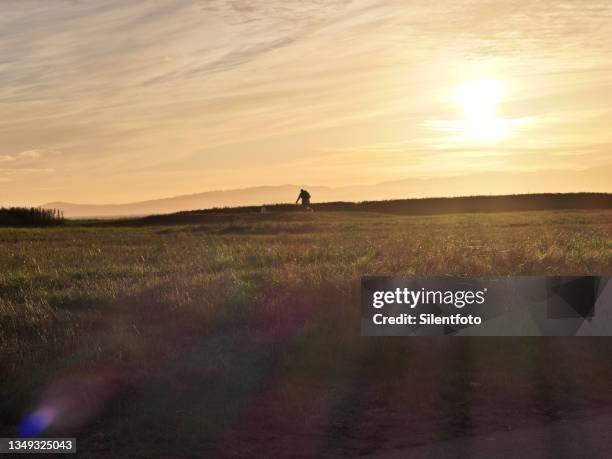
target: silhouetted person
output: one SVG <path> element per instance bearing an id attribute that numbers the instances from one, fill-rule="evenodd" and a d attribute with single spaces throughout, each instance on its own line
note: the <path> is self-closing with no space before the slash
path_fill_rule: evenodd
<path id="1" fill-rule="evenodd" d="M 305 210 L 309 210 L 310 208 L 310 201 L 311 195 L 306 190 L 302 189 L 301 190 L 296 202 L 297 205 L 301 198 L 301 204 L 303 209 Z"/>

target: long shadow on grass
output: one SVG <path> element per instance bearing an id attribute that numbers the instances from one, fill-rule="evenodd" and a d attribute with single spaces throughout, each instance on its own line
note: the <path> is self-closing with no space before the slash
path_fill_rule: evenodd
<path id="1" fill-rule="evenodd" d="M 399 339 L 379 338 L 368 338 L 362 337 L 359 356 L 352 380 L 346 386 L 339 401 L 335 406 L 324 441 L 320 446 L 318 457 L 332 457 L 338 455 L 359 455 L 368 454 L 384 448 L 385 438 L 380 436 L 378 426 L 367 423 L 366 416 L 372 402 L 370 389 L 379 385 L 384 381 L 393 381 L 399 379 L 404 374 L 406 359 L 411 357 L 412 347 Z M 363 441 L 363 430 L 371 429 L 368 435 L 367 443 Z M 382 417 L 378 421 L 378 425 L 387 423 Z M 382 393 L 383 399 L 391 394 Z M 411 388 L 406 386 L 407 392 Z"/>
<path id="2" fill-rule="evenodd" d="M 546 457 L 551 459 L 577 457 L 595 457 L 592 451 L 587 451 L 583 448 L 588 447 L 588 442 L 580 442 L 580 449 L 576 451 L 576 442 L 572 442 L 572 438 L 582 438 L 589 433 L 576 431 L 576 426 L 571 433 L 563 424 L 563 419 L 572 413 L 579 411 L 579 404 L 576 388 L 563 362 L 567 359 L 560 345 L 560 339 L 552 337 L 541 337 L 533 347 L 533 357 L 534 367 L 533 371 L 535 391 L 537 396 L 536 403 L 537 412 L 551 423 L 552 428 L 548 429 L 545 441 Z"/>
<path id="3" fill-rule="evenodd" d="M 137 370 L 148 365 L 154 369 L 117 397 L 103 417 L 88 427 L 83 436 L 83 450 L 109 452 L 115 455 L 174 456 L 187 457 L 213 454 L 223 436 L 253 402 L 271 385 L 276 374 L 309 329 L 320 323 L 320 312 L 325 310 L 325 302 L 301 292 L 293 292 L 285 297 L 292 300 L 273 308 L 271 313 L 266 300 L 257 304 L 230 304 L 220 309 L 232 311 L 215 319 L 199 334 L 191 328 L 188 339 L 175 332 L 167 336 L 154 336 L 155 347 L 171 346 L 182 350 L 168 353 L 163 362 L 137 362 Z M 262 298 L 269 298 L 276 295 L 269 293 Z M 177 341 L 186 341 L 177 348 Z M 261 296 L 252 294 L 240 298 Z"/>

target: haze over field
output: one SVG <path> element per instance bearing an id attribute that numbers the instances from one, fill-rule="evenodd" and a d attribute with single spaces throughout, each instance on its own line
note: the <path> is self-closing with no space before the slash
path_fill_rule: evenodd
<path id="1" fill-rule="evenodd" d="M 369 185 L 338 187 L 328 187 L 301 185 L 264 186 L 229 190 L 213 191 L 124 204 L 93 205 L 80 203 L 54 202 L 47 203 L 43 207 L 50 209 L 60 209 L 67 218 L 125 216 L 159 214 L 219 207 L 230 207 L 294 202 L 300 186 L 304 186 L 310 190 L 317 203 L 337 201 L 365 201 L 408 198 L 439 197 L 441 190 L 446 190 L 446 196 L 471 195 L 499 195 L 516 193 L 517 187 L 526 193 L 581 192 L 587 190 L 598 192 L 612 192 L 612 167 L 582 171 L 561 171 L 530 173 L 486 173 L 437 179 L 409 179 Z"/>
<path id="2" fill-rule="evenodd" d="M 490 182 L 446 182 L 441 178 L 491 172 L 540 174 L 544 182 L 550 170 L 597 172 L 598 168 L 610 164 L 612 109 L 612 4 L 608 1 L 568 1 L 379 0 L 287 1 L 177 0 L 160 2 L 7 0 L 0 11 L 0 133 L 0 193 L 2 205 L 33 205 L 53 201 L 92 203 L 124 203 L 213 190 L 302 183 L 330 187 L 347 187 L 413 178 L 438 180 L 434 195 L 488 194 Z M 506 183 L 507 192 L 527 192 L 519 181 Z M 383 193 L 369 198 L 395 197 Z"/>

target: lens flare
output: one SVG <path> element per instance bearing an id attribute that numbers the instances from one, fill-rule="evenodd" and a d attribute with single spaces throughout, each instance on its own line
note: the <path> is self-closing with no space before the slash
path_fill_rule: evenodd
<path id="1" fill-rule="evenodd" d="M 17 428 L 19 435 L 25 437 L 33 437 L 49 431 L 57 432 L 68 431 L 82 426 L 97 416 L 117 393 L 120 379 L 119 373 L 112 366 L 100 365 L 94 368 L 78 371 L 63 377 L 53 382 L 42 391 L 37 408 L 23 419 Z"/>
<path id="2" fill-rule="evenodd" d="M 52 424 L 57 417 L 57 410 L 53 407 L 46 407 L 39 409 L 25 418 L 18 427 L 18 434 L 23 437 L 30 437 L 37 436 Z"/>

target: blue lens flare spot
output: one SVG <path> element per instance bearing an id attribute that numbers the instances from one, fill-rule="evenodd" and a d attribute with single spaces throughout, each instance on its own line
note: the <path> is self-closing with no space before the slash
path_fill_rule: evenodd
<path id="1" fill-rule="evenodd" d="M 25 437 L 31 437 L 39 434 L 50 425 L 54 417 L 53 410 L 47 409 L 40 409 L 27 417 L 18 425 L 18 435 Z"/>

